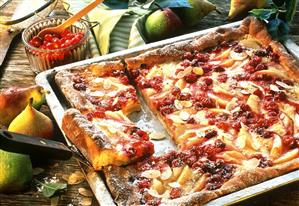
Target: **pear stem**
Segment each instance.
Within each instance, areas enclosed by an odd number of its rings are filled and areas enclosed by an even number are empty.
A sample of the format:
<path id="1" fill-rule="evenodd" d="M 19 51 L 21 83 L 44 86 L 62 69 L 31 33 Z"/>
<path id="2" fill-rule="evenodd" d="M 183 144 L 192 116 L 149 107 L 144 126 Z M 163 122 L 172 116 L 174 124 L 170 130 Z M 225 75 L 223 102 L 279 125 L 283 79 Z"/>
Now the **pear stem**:
<path id="1" fill-rule="evenodd" d="M 31 108 L 34 100 L 32 97 L 29 99 L 29 103 L 28 103 Z"/>

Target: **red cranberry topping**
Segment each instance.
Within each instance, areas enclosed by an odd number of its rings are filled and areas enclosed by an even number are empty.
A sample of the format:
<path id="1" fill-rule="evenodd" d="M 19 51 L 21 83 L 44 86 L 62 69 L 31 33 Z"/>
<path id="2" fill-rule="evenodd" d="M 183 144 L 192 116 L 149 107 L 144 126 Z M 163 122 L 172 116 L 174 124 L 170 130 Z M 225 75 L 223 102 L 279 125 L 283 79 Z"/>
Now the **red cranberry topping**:
<path id="1" fill-rule="evenodd" d="M 187 101 L 191 99 L 191 94 L 189 93 L 180 93 L 178 99 L 182 101 Z"/>
<path id="2" fill-rule="evenodd" d="M 177 87 L 174 87 L 171 93 L 172 93 L 172 95 L 176 97 L 180 95 L 181 93 L 181 89 Z"/>
<path id="3" fill-rule="evenodd" d="M 189 73 L 191 74 L 186 75 L 184 78 L 186 82 L 191 84 L 196 82 L 199 76 L 193 73 Z"/>
<path id="4" fill-rule="evenodd" d="M 198 52 L 195 56 L 196 59 L 201 62 L 205 62 L 209 61 L 209 55 L 207 54 L 199 53 Z"/>
<path id="5" fill-rule="evenodd" d="M 267 65 L 263 64 L 258 64 L 256 68 L 256 71 L 263 70 L 265 70 L 269 67 Z"/>
<path id="6" fill-rule="evenodd" d="M 195 101 L 194 105 L 196 109 L 208 108 L 212 108 L 215 107 L 215 104 L 209 97 L 205 95 L 200 95 L 202 96 L 197 96 L 195 97 Z"/>
<path id="7" fill-rule="evenodd" d="M 149 179 L 144 179 L 138 182 L 138 186 L 140 189 L 145 188 L 150 188 L 151 184 L 151 180 Z"/>
<path id="8" fill-rule="evenodd" d="M 295 138 L 295 137 L 290 135 L 286 135 L 282 137 L 282 140 L 283 144 L 290 148 L 293 148 L 291 149 L 298 147 L 299 145 L 299 138 Z"/>
<path id="9" fill-rule="evenodd" d="M 87 87 L 85 83 L 74 83 L 73 86 L 73 88 L 79 91 L 84 91 L 88 88 Z"/>
<path id="10" fill-rule="evenodd" d="M 171 188 L 170 195 L 170 199 L 180 198 L 178 197 L 180 197 L 182 192 L 180 188 Z"/>
<path id="11" fill-rule="evenodd" d="M 267 54 L 269 54 L 267 50 L 260 49 L 262 50 L 257 50 L 255 53 L 255 55 L 262 57 L 265 57 L 269 55 Z"/>
<path id="12" fill-rule="evenodd" d="M 267 159 L 268 158 L 262 157 L 260 160 L 260 162 L 258 166 L 259 167 L 264 168 L 273 166 L 273 162 L 272 161 Z"/>
<path id="13" fill-rule="evenodd" d="M 190 60 L 186 59 L 184 61 L 180 63 L 181 66 L 186 67 L 190 66 L 191 64 Z"/>
<path id="14" fill-rule="evenodd" d="M 74 83 L 84 83 L 85 81 L 85 79 L 79 75 L 77 75 L 72 78 L 72 79 Z"/>
<path id="15" fill-rule="evenodd" d="M 279 63 L 279 55 L 275 53 L 271 52 L 269 56 L 270 56 L 271 60 L 272 61 L 278 63 Z"/>
<path id="16" fill-rule="evenodd" d="M 262 58 L 258 56 L 255 55 L 250 61 L 249 64 L 250 65 L 254 67 L 255 67 L 262 62 Z"/>
<path id="17" fill-rule="evenodd" d="M 192 117 L 193 118 L 189 118 L 187 121 L 188 124 L 195 124 L 196 122 L 194 118 Z"/>
<path id="18" fill-rule="evenodd" d="M 264 128 L 262 127 L 260 127 L 256 129 L 256 132 L 260 135 L 265 138 L 271 138 L 273 136 L 273 132 L 269 131 L 268 131 Z"/>
<path id="19" fill-rule="evenodd" d="M 112 76 L 117 77 L 124 75 L 125 75 L 125 72 L 122 70 L 113 70 L 112 72 Z"/>
<path id="20" fill-rule="evenodd" d="M 132 70 L 131 73 L 132 77 L 135 79 L 138 77 L 140 73 L 139 70 Z"/>
<path id="21" fill-rule="evenodd" d="M 217 131 L 215 130 L 207 130 L 205 133 L 205 138 L 209 139 L 214 137 L 217 136 Z"/>
<path id="22" fill-rule="evenodd" d="M 183 56 L 184 59 L 192 60 L 193 58 L 193 54 L 190 52 L 186 52 Z"/>
<path id="23" fill-rule="evenodd" d="M 240 45 L 237 45 L 234 49 L 235 52 L 238 53 L 239 53 L 243 52 L 244 48 Z"/>
<path id="24" fill-rule="evenodd" d="M 203 81 L 205 84 L 205 85 L 209 86 L 213 84 L 213 80 L 212 79 L 207 77 L 208 78 L 204 78 Z"/>
<path id="25" fill-rule="evenodd" d="M 224 72 L 225 70 L 222 66 L 218 65 L 217 65 L 213 67 L 213 71 L 216 72 Z"/>
<path id="26" fill-rule="evenodd" d="M 228 78 L 227 74 L 222 73 L 222 75 L 221 73 L 218 77 L 218 81 L 224 83 L 226 82 Z"/>
<path id="27" fill-rule="evenodd" d="M 33 46 L 38 48 L 43 44 L 43 40 L 39 37 L 38 36 L 34 36 L 29 42 L 29 44 Z"/>

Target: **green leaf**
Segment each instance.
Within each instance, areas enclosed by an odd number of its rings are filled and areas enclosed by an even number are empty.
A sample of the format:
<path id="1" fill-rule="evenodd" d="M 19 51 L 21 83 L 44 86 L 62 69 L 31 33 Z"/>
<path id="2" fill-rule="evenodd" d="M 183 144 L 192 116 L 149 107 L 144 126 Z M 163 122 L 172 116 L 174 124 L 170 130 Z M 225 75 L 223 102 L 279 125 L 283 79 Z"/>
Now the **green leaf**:
<path id="1" fill-rule="evenodd" d="M 105 0 L 103 4 L 104 4 L 110 8 L 111 9 L 127 9 L 128 7 L 128 0 Z"/>
<path id="2" fill-rule="evenodd" d="M 37 184 L 42 186 L 42 192 L 43 196 L 48 197 L 48 198 L 53 196 L 53 195 L 59 191 L 63 190 L 67 188 L 67 184 L 65 183 L 44 183 L 37 180 L 34 181 L 37 183 Z"/>
<path id="3" fill-rule="evenodd" d="M 288 0 L 285 2 L 286 6 L 286 20 L 287 22 L 291 22 L 292 21 L 296 11 L 297 1 L 298 0 Z"/>
<path id="4" fill-rule="evenodd" d="M 147 18 L 150 13 L 150 11 L 148 11 L 148 13 L 140 17 L 136 20 L 132 26 L 129 39 L 129 43 L 128 48 L 132 48 L 138 46 L 146 44 L 146 39 L 144 35 L 145 27 L 144 29 L 145 22 Z"/>
<path id="5" fill-rule="evenodd" d="M 285 40 L 288 36 L 289 31 L 289 27 L 288 24 L 280 19 L 273 19 L 268 22 L 267 27 L 268 31 L 274 39 L 281 41 Z"/>
<path id="6" fill-rule="evenodd" d="M 277 13 L 279 11 L 275 8 L 270 8 L 272 9 L 254 9 L 249 12 L 251 15 L 256 17 L 262 20 L 266 20 L 270 19 L 270 18 L 272 15 Z"/>
<path id="7" fill-rule="evenodd" d="M 110 41 L 110 36 L 112 31 L 123 15 L 125 15 L 128 11 L 127 9 L 117 10 L 112 10 L 98 9 L 94 11 L 96 12 L 90 12 L 89 17 L 90 21 L 99 21 L 101 26 L 94 28 L 94 33 L 97 41 L 99 45 L 100 51 L 102 55 L 109 53 Z"/>
<path id="8" fill-rule="evenodd" d="M 163 8 L 169 7 L 172 8 L 182 8 L 180 7 L 190 8 L 192 7 L 189 2 L 188 0 L 156 0 L 157 3 Z"/>

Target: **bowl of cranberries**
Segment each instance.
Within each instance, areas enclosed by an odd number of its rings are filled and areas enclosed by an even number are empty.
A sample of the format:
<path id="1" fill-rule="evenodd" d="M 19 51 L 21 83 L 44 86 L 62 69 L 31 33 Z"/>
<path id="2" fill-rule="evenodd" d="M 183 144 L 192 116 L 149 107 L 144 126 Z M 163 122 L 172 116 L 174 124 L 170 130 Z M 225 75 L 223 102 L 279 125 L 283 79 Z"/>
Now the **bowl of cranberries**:
<path id="1" fill-rule="evenodd" d="M 22 34 L 22 39 L 25 46 L 25 50 L 31 66 L 32 70 L 36 73 L 58 66 L 74 62 L 85 59 L 87 55 L 87 48 L 89 32 L 89 28 L 85 21 L 78 21 L 74 24 L 60 33 L 51 33 L 47 34 L 41 38 L 36 35 L 42 30 L 42 29 L 59 25 L 65 21 L 67 17 L 56 16 L 58 17 L 53 17 L 44 19 L 33 24 L 24 30 Z"/>

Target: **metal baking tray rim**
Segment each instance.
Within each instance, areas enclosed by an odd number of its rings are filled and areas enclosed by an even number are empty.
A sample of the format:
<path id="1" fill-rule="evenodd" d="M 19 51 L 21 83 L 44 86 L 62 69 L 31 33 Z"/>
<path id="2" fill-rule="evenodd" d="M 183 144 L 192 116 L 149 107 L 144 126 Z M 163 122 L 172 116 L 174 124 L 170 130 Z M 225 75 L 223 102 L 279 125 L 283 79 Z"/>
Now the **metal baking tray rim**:
<path id="1" fill-rule="evenodd" d="M 36 76 L 36 83 L 50 92 L 46 96 L 47 102 L 59 127 L 61 130 L 68 145 L 73 146 L 64 134 L 61 128 L 62 119 L 65 108 L 64 109 L 57 96 L 57 92 L 55 92 L 50 82 L 58 71 L 95 63 L 103 61 L 118 59 L 123 59 L 151 49 L 159 48 L 173 43 L 185 41 L 198 37 L 221 28 L 232 28 L 240 25 L 241 21 L 232 23 L 188 34 L 165 40 L 130 49 L 86 60 L 54 68 L 55 69 L 48 70 L 41 73 Z M 299 169 L 286 174 L 243 189 L 218 198 L 207 203 L 206 205 L 209 206 L 228 205 L 237 203 L 258 195 L 280 187 L 291 183 L 299 181 Z M 100 175 L 84 165 L 81 164 L 86 176 L 88 182 L 95 195 L 96 198 L 101 205 L 115 205 L 113 199 L 109 190 L 105 184 L 105 182 Z M 299 58 L 299 48 L 290 38 L 284 42 L 284 45 L 293 56 L 298 60 Z"/>

